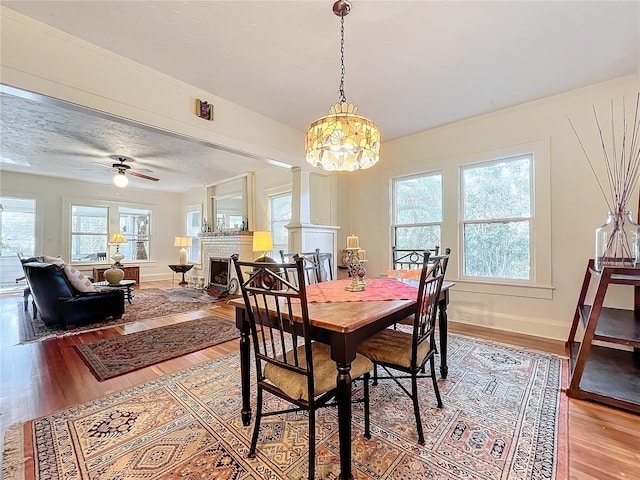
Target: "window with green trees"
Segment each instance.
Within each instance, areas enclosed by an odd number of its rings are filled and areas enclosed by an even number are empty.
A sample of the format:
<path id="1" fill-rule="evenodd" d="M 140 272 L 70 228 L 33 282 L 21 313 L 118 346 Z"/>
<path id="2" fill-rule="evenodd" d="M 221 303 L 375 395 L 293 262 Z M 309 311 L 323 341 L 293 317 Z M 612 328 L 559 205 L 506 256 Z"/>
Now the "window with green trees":
<path id="1" fill-rule="evenodd" d="M 414 249 L 428 249 L 441 244 L 441 226 L 443 217 L 442 208 L 442 176 L 439 171 L 407 177 L 400 177 L 393 179 L 393 219 L 394 245 L 399 248 Z"/>
<path id="2" fill-rule="evenodd" d="M 470 277 L 499 279 L 530 280 L 532 268 L 531 264 L 532 198 L 532 155 L 525 155 L 500 159 L 484 163 L 461 166 L 462 231 L 463 243 L 463 275 Z"/>

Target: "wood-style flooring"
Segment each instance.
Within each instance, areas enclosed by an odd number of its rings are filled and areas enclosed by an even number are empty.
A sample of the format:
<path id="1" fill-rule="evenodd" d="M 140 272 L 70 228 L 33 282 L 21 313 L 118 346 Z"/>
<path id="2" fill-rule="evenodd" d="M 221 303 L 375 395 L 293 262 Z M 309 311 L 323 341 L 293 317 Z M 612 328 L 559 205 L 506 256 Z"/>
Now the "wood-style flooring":
<path id="1" fill-rule="evenodd" d="M 220 301 L 205 310 L 133 323 L 91 332 L 22 345 L 18 345 L 18 328 L 22 307 L 22 297 L 19 293 L 14 296 L 0 298 L 0 434 L 3 439 L 6 430 L 11 424 L 46 415 L 156 378 L 239 350 L 238 339 L 102 382 L 97 381 L 75 351 L 72 345 L 90 342 L 214 314 L 233 321 L 233 310 Z M 569 399 L 569 460 L 571 480 L 640 480 L 640 416 L 591 402 Z M 564 344 L 559 342 L 451 323 L 450 331 L 564 355 Z M 171 281 L 159 282 L 143 282 L 140 288 L 170 288 Z"/>

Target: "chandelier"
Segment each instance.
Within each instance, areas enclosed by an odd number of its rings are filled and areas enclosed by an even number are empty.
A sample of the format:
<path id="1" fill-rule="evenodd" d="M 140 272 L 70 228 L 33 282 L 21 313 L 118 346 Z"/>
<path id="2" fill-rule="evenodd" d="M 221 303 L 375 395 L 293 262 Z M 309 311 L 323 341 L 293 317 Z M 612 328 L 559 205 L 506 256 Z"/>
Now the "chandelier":
<path id="1" fill-rule="evenodd" d="M 306 141 L 306 160 L 312 165 L 330 171 L 350 171 L 369 168 L 379 161 L 380 139 L 380 133 L 375 123 L 368 119 L 357 114 L 357 107 L 353 104 L 347 103 L 344 88 L 345 69 L 344 62 L 344 17 L 350 12 L 351 6 L 348 0 L 337 0 L 333 6 L 333 13 L 341 18 L 341 74 L 339 90 L 339 102 L 330 107 L 329 115 L 320 118 L 312 123 L 307 130 Z"/>

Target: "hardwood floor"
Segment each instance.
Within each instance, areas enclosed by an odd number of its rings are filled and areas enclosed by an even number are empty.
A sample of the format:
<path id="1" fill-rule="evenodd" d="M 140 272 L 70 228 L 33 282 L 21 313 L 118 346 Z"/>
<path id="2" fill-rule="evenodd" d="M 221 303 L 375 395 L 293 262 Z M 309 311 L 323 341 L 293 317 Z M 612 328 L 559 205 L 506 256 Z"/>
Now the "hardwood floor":
<path id="1" fill-rule="evenodd" d="M 124 325 L 102 330 L 17 346 L 19 318 L 22 313 L 22 297 L 18 292 L 16 296 L 0 297 L 0 434 L 4 439 L 4 433 L 10 425 L 88 401 L 233 352 L 238 351 L 238 339 L 102 382 L 97 381 L 73 348 L 74 344 L 85 343 L 214 314 L 233 321 L 233 310 L 222 302 L 213 305 L 205 310 Z M 594 403 L 569 399 L 569 459 L 571 480 L 640 480 L 640 416 Z M 503 333 L 451 323 L 450 331 L 564 355 L 564 343 L 508 333 Z M 170 288 L 170 282 L 143 282 L 142 288 Z"/>

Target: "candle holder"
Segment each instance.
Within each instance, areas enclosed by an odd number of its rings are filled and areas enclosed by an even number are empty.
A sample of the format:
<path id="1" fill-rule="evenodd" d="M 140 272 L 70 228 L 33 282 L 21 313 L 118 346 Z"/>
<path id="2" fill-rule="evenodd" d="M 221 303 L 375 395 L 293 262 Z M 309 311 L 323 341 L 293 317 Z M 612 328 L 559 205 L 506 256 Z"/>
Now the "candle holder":
<path id="1" fill-rule="evenodd" d="M 355 292 L 364 291 L 367 284 L 364 278 L 366 274 L 366 270 L 358 255 L 360 248 L 353 247 L 344 249 L 348 258 L 347 265 L 349 274 L 352 279 L 351 283 L 345 287 L 345 290 Z"/>

